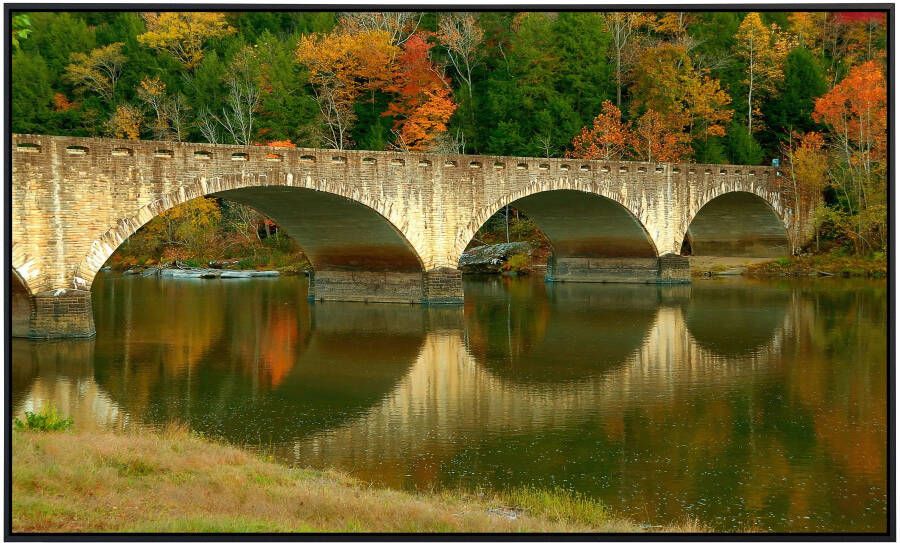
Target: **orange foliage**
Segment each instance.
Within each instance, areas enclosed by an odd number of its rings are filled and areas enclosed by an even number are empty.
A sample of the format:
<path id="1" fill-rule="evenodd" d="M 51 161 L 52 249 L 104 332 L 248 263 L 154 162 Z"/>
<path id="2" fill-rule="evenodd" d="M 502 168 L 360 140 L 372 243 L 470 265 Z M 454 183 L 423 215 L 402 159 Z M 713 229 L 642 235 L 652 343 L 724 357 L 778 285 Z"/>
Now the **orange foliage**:
<path id="1" fill-rule="evenodd" d="M 885 157 L 886 149 L 887 123 L 887 93 L 884 73 L 878 61 L 868 61 L 851 69 L 847 77 L 825 95 L 816 100 L 813 119 L 826 125 L 838 139 L 865 152 L 871 152 L 877 157 Z"/>
<path id="2" fill-rule="evenodd" d="M 383 115 L 396 117 L 394 128 L 403 147 L 412 150 L 427 150 L 436 136 L 447 129 L 447 123 L 458 105 L 453 101 L 449 82 L 437 70 L 429 58 L 428 54 L 431 46 L 420 33 L 416 33 L 403 44 L 403 51 L 398 58 L 398 65 L 393 81 L 384 90 L 398 94 L 398 100 L 392 101 Z"/>
<path id="3" fill-rule="evenodd" d="M 60 112 L 67 111 L 75 107 L 75 104 L 68 99 L 63 93 L 58 92 L 54 94 L 53 100 L 54 106 L 55 111 Z"/>
<path id="4" fill-rule="evenodd" d="M 689 145 L 690 139 L 689 135 L 678 130 L 673 130 L 658 112 L 649 108 L 638 120 L 633 134 L 632 145 L 638 159 L 650 162 L 677 162 L 690 154 L 691 150 Z"/>
<path id="5" fill-rule="evenodd" d="M 572 140 L 573 150 L 567 153 L 567 156 L 592 160 L 617 160 L 623 158 L 626 154 L 628 145 L 632 138 L 630 123 L 623 122 L 621 112 L 613 103 L 606 99 L 602 106 L 602 112 L 595 118 L 591 129 L 584 127 L 581 133 Z"/>

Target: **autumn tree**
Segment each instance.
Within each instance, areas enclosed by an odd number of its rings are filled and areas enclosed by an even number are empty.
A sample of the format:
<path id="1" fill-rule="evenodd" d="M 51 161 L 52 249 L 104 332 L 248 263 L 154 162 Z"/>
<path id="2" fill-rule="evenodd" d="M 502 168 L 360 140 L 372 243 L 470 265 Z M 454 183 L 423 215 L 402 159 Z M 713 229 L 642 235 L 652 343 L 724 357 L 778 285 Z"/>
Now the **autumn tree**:
<path id="1" fill-rule="evenodd" d="M 782 191 L 793 202 L 794 216 L 791 227 L 795 230 L 794 239 L 803 239 L 803 224 L 817 213 L 816 206 L 822 202 L 821 196 L 828 180 L 829 160 L 822 134 L 814 131 L 803 134 L 793 132 L 782 146 L 782 155 L 786 157 L 787 178 L 789 182 L 787 189 Z"/>
<path id="2" fill-rule="evenodd" d="M 879 61 L 869 61 L 851 69 L 847 77 L 826 94 L 816 100 L 813 118 L 828 128 L 829 143 L 835 153 L 834 167 L 830 171 L 830 176 L 842 201 L 846 213 L 852 217 L 852 228 L 850 232 L 856 251 L 883 247 L 886 234 L 886 194 L 885 187 L 887 168 L 887 93 L 884 73 Z"/>
<path id="3" fill-rule="evenodd" d="M 106 125 L 107 131 L 112 137 L 125 139 L 136 140 L 140 139 L 141 131 L 143 123 L 143 112 L 138 108 L 129 104 L 122 104 L 117 107 Z"/>
<path id="4" fill-rule="evenodd" d="M 625 71 L 634 55 L 629 54 L 628 46 L 633 40 L 634 34 L 642 27 L 651 23 L 652 19 L 648 15 L 638 12 L 608 12 L 603 14 L 606 26 L 612 36 L 612 47 L 611 51 L 615 66 L 616 94 L 616 104 L 621 110 L 622 104 L 622 91 Z"/>
<path id="5" fill-rule="evenodd" d="M 655 111 L 669 132 L 685 132 L 692 139 L 705 140 L 710 136 L 724 136 L 726 124 L 732 119 L 733 112 L 728 106 L 731 101 L 730 97 L 720 86 L 719 81 L 708 76 L 704 71 L 696 70 L 685 46 L 681 44 L 663 43 L 644 50 L 635 68 L 635 78 L 630 88 L 633 97 L 631 105 L 633 115 L 649 110 Z"/>
<path id="6" fill-rule="evenodd" d="M 400 50 L 390 42 L 390 34 L 380 30 L 352 34 L 339 30 L 325 35 L 307 35 L 302 37 L 296 51 L 297 60 L 308 69 L 310 82 L 314 90 L 322 117 L 328 129 L 325 139 L 328 145 L 336 149 L 343 149 L 350 145 L 350 131 L 356 119 L 354 104 L 364 92 L 382 88 L 392 80 L 394 63 Z"/>
<path id="7" fill-rule="evenodd" d="M 602 111 L 594 120 L 591 128 L 585 127 L 572 141 L 573 149 L 567 153 L 567 156 L 591 160 L 619 160 L 624 158 L 628 152 L 628 147 L 634 138 L 629 123 L 623 121 L 621 111 L 607 99 L 602 106 Z"/>
<path id="8" fill-rule="evenodd" d="M 70 58 L 71 62 L 66 68 L 65 79 L 74 85 L 79 92 L 87 91 L 96 93 L 108 103 L 112 103 L 115 96 L 116 86 L 121 76 L 122 70 L 126 60 L 123 50 L 124 44 L 119 41 L 105 46 L 94 49 L 87 54 L 78 52 L 72 54 Z"/>
<path id="9" fill-rule="evenodd" d="M 636 159 L 649 162 L 678 162 L 690 154 L 690 136 L 679 130 L 673 129 L 660 114 L 649 108 L 636 122 L 632 135 L 631 145 Z"/>
<path id="10" fill-rule="evenodd" d="M 453 12 L 442 15 L 439 21 L 437 38 L 446 48 L 449 59 L 459 77 L 464 82 L 470 101 L 472 97 L 472 72 L 477 60 L 480 45 L 484 37 L 483 32 L 479 25 L 475 14 L 468 12 Z"/>
<path id="11" fill-rule="evenodd" d="M 384 115 L 396 117 L 394 127 L 400 148 L 411 150 L 426 150 L 430 148 L 435 137 L 447 129 L 447 123 L 456 108 L 448 81 L 439 73 L 429 57 L 430 44 L 419 34 L 415 34 L 404 43 L 402 53 L 398 56 L 396 74 L 393 81 L 384 89 L 388 92 L 396 93 L 398 98 L 391 102 Z"/>
<path id="12" fill-rule="evenodd" d="M 235 144 L 242 145 L 248 145 L 252 143 L 254 132 L 254 119 L 261 99 L 260 80 L 260 65 L 254 48 L 250 46 L 244 46 L 235 56 L 229 66 L 225 80 L 229 93 L 221 116 L 215 115 L 216 120 L 225 130 Z"/>
<path id="13" fill-rule="evenodd" d="M 743 20 L 736 35 L 735 55 L 745 66 L 745 76 L 744 83 L 747 89 L 747 131 L 752 135 L 754 115 L 758 116 L 762 99 L 774 95 L 783 76 L 783 62 L 790 48 L 790 41 L 781 33 L 776 25 L 768 27 L 763 23 L 759 13 L 751 12 Z"/>
<path id="14" fill-rule="evenodd" d="M 390 43 L 397 46 L 401 46 L 416 33 L 422 18 L 423 13 L 403 12 L 348 12 L 340 15 L 340 24 L 344 31 L 352 34 L 367 33 L 375 31 L 383 31 L 390 33 Z"/>
<path id="15" fill-rule="evenodd" d="M 205 12 L 164 12 L 160 13 L 143 13 L 147 31 L 137 37 L 139 42 L 154 49 L 168 52 L 189 70 L 193 70 L 204 57 L 204 46 L 209 40 L 226 36 L 236 32 L 228 23 L 223 13 Z"/>

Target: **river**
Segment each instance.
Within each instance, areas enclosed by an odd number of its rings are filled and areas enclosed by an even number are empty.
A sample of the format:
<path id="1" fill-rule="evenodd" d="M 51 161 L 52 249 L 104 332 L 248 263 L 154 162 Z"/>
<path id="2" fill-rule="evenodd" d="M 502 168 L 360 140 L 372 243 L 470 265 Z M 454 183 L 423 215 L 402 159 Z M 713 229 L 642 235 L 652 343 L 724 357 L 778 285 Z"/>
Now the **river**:
<path id="1" fill-rule="evenodd" d="M 307 303 L 305 277 L 241 280 L 187 280 L 147 278 L 101 274 L 92 286 L 97 338 L 78 341 L 13 341 L 12 396 L 15 415 L 50 401 L 82 427 L 161 427 L 176 421 L 215 438 L 263 452 L 292 465 L 339 469 L 367 481 L 404 489 L 561 487 L 599 498 L 614 511 L 655 526 L 693 518 L 717 530 L 800 531 L 884 531 L 886 525 L 887 415 L 887 290 L 884 282 L 840 279 L 790 280 L 710 279 L 677 286 L 576 284 L 547 284 L 535 278 L 467 278 L 463 306 L 431 307 L 391 304 Z"/>

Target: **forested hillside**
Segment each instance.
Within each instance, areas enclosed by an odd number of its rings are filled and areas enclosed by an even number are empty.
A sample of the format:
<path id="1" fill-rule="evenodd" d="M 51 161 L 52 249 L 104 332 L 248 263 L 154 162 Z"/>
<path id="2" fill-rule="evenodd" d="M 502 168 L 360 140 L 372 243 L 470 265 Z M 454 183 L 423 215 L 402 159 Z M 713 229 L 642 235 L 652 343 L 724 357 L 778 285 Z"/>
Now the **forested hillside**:
<path id="1" fill-rule="evenodd" d="M 13 132 L 225 143 L 371 149 L 401 149 L 490 154 L 751 164 L 766 164 L 778 157 L 786 173 L 788 196 L 813 201 L 824 191 L 826 204 L 817 212 L 821 240 L 857 253 L 883 250 L 886 240 L 886 21 L 883 13 L 745 13 L 741 12 L 671 13 L 313 13 L 98 13 L 19 13 L 13 17 L 12 124 Z"/>

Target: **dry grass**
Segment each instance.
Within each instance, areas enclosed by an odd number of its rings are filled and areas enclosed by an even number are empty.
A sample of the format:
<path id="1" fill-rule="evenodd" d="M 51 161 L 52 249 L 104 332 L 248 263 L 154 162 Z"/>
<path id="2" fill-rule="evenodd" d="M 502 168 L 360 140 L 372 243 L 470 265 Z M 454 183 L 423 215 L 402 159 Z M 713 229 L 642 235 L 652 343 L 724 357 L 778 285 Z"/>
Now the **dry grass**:
<path id="1" fill-rule="evenodd" d="M 15 432 L 13 438 L 13 474 L 12 527 L 14 532 L 564 532 L 642 532 L 636 523 L 610 515 L 599 503 L 583 496 L 524 489 L 501 497 L 487 497 L 455 492 L 416 494 L 377 488 L 337 473 L 288 468 L 233 447 L 208 441 L 175 427 L 162 433 Z M 703 531 L 696 523 L 669 526 L 659 531 Z"/>

